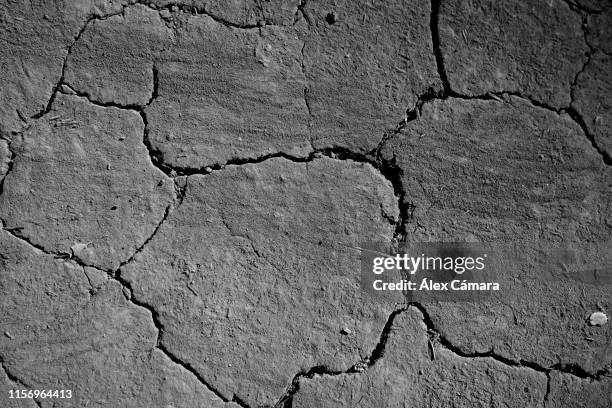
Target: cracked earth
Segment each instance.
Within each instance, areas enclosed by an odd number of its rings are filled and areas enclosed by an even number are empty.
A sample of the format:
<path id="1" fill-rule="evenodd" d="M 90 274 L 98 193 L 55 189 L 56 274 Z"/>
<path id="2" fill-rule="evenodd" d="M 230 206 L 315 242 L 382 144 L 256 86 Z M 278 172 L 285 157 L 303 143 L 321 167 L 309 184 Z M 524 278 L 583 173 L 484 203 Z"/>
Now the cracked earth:
<path id="1" fill-rule="evenodd" d="M 283 0 L 81 1 L 0 1 L 3 76 L 0 80 L 0 406 L 29 407 L 612 407 L 612 325 L 589 326 L 591 312 L 612 310 L 612 286 L 576 281 L 524 285 L 523 296 L 491 303 L 387 303 L 368 298 L 359 287 L 360 259 L 353 249 L 365 241 L 499 241 L 609 243 L 612 233 L 612 5 L 608 0 L 350 1 Z M 10 389 L 72 389 L 74 399 L 8 399 Z"/>

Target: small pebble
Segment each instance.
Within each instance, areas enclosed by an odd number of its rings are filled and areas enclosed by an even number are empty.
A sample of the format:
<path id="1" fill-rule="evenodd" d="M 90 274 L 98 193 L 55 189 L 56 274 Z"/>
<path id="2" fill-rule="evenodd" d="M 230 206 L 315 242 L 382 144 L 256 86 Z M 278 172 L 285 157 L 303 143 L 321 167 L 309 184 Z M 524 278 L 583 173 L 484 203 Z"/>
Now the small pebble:
<path id="1" fill-rule="evenodd" d="M 346 335 L 350 335 L 352 333 L 350 329 L 346 328 L 344 328 L 341 330 L 341 334 Z"/>
<path id="2" fill-rule="evenodd" d="M 4 335 L 10 339 L 13 339 L 13 337 L 7 330 L 6 332 L 5 330 Z"/>
<path id="3" fill-rule="evenodd" d="M 212 172 L 212 168 L 210 167 L 205 167 L 204 171 L 207 175 L 208 174 Z"/>
<path id="4" fill-rule="evenodd" d="M 589 324 L 593 326 L 602 326 L 607 323 L 608 319 L 607 315 L 605 313 L 601 312 L 595 312 L 593 313 L 592 313 L 589 319 Z"/>

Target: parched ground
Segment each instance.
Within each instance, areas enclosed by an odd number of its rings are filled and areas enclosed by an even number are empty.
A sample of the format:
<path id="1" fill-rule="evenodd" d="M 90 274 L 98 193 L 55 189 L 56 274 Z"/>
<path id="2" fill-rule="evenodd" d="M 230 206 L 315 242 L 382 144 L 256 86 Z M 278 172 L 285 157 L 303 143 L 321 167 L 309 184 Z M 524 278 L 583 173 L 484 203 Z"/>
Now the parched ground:
<path id="1" fill-rule="evenodd" d="M 576 280 L 524 285 L 524 295 L 491 303 L 380 302 L 366 296 L 359 287 L 359 258 L 354 249 L 366 241 L 508 241 L 597 244 L 612 251 L 612 88 L 612 3 L 608 0 L 481 0 L 441 1 L 289 0 L 79 1 L 0 0 L 0 346 L 0 407 L 19 407 L 612 407 L 612 324 L 588 325 L 590 314 L 612 310 L 612 285 Z M 9 399 L 9 389 L 71 389 L 73 399 Z"/>

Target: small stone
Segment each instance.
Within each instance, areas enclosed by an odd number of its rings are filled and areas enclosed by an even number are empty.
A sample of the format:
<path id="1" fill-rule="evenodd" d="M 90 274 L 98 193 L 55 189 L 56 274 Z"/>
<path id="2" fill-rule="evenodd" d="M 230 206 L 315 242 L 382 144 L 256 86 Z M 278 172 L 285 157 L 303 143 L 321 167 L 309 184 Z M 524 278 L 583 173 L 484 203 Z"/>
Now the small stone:
<path id="1" fill-rule="evenodd" d="M 205 167 L 204 171 L 207 175 L 208 174 L 212 172 L 212 168 L 210 167 Z"/>
<path id="2" fill-rule="evenodd" d="M 4 334 L 7 338 L 12 339 L 13 339 L 13 336 L 7 331 L 5 331 Z"/>
<path id="3" fill-rule="evenodd" d="M 167 9 L 163 9 L 160 11 L 160 15 L 162 19 L 169 19 L 171 16 L 171 14 L 169 10 Z"/>
<path id="4" fill-rule="evenodd" d="M 353 332 L 351 330 L 347 328 L 343 328 L 341 331 L 341 334 L 345 335 L 349 335 Z"/>
<path id="5" fill-rule="evenodd" d="M 607 323 L 608 319 L 607 315 L 605 313 L 601 312 L 595 312 L 593 313 L 592 313 L 589 319 L 589 324 L 593 326 L 602 326 Z"/>

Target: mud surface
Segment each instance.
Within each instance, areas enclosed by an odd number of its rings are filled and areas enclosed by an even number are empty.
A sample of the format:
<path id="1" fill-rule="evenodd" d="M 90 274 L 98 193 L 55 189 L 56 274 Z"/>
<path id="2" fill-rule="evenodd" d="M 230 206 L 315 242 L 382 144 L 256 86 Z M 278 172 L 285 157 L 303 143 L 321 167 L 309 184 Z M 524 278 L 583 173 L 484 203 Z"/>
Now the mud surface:
<path id="1" fill-rule="evenodd" d="M 547 281 L 513 277 L 519 295 L 478 303 L 376 301 L 360 289 L 360 245 L 364 242 L 428 241 L 560 243 L 606 247 L 612 235 L 612 3 L 598 0 L 504 1 L 336 1 L 294 0 L 12 1 L 0 1 L 1 75 L 0 87 L 0 406 L 15 407 L 504 407 L 612 407 L 612 286 L 575 279 Z M 72 398 L 9 398 L 14 390 L 71 390 Z M 591 264 L 610 266 L 608 256 L 594 257 Z"/>

